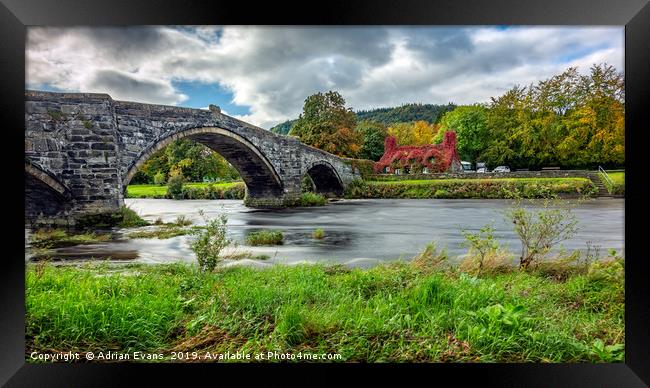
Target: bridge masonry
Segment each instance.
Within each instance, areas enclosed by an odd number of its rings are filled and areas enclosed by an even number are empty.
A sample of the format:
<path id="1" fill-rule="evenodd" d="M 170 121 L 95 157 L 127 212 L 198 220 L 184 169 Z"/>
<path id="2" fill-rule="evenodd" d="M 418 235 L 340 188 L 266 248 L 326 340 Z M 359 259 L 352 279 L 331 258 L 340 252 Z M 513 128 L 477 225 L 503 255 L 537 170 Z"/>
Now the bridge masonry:
<path id="1" fill-rule="evenodd" d="M 300 185 L 303 175 L 308 174 L 315 183 L 317 191 L 330 195 L 340 195 L 351 181 L 362 176 L 351 160 L 339 157 L 300 143 L 296 138 L 279 135 L 223 114 L 217 109 L 206 110 L 112 100 L 108 94 L 66 93 L 26 91 L 25 113 L 26 221 L 30 224 L 55 224 L 74 225 L 87 216 L 115 213 L 123 206 L 126 187 L 135 173 L 153 153 L 175 140 L 186 138 L 200 142 L 218 152 L 237 168 L 247 186 L 245 204 L 250 207 L 269 208 L 292 206 L 300 197 Z"/>

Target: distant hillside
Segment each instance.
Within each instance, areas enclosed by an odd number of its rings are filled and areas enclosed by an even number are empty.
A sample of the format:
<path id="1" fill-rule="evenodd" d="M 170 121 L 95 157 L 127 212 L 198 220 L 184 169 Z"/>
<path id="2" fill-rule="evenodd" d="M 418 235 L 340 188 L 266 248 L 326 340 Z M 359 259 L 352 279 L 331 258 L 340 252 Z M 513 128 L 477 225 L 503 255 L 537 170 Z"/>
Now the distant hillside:
<path id="1" fill-rule="evenodd" d="M 451 103 L 446 105 L 422 104 L 417 104 L 406 104 L 398 107 L 386 108 L 382 108 L 365 111 L 359 111 L 356 113 L 359 120 L 369 120 L 379 122 L 387 125 L 392 123 L 417 121 L 422 120 L 431 123 L 436 123 L 445 112 L 455 109 L 456 105 Z"/>
<path id="2" fill-rule="evenodd" d="M 432 123 L 438 122 L 443 114 L 454 109 L 456 105 L 450 103 L 446 105 L 422 104 L 413 103 L 391 108 L 382 108 L 364 111 L 364 110 L 356 112 L 358 120 L 369 120 L 379 122 L 387 125 L 399 122 L 407 122 L 423 120 Z M 297 120 L 293 119 L 279 124 L 269 129 L 275 133 L 286 135 Z"/>
<path id="3" fill-rule="evenodd" d="M 293 125 L 297 120 L 298 119 L 293 119 L 295 120 L 290 120 L 279 124 L 269 129 L 273 132 L 284 135 L 287 135 L 289 131 Z"/>

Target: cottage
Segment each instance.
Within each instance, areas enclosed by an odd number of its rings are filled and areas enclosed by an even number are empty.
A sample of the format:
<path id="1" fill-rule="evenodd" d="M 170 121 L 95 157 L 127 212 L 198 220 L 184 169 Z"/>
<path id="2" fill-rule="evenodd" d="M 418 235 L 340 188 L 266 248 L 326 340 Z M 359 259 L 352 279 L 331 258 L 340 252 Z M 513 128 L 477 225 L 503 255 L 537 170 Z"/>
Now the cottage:
<path id="1" fill-rule="evenodd" d="M 430 173 L 453 172 L 462 172 L 463 169 L 456 148 L 456 134 L 452 131 L 446 131 L 443 142 L 439 144 L 428 144 L 421 146 L 397 146 L 396 138 L 391 136 L 385 138 L 385 152 L 381 159 L 375 164 L 374 169 L 376 173 L 382 172 L 389 173 Z"/>

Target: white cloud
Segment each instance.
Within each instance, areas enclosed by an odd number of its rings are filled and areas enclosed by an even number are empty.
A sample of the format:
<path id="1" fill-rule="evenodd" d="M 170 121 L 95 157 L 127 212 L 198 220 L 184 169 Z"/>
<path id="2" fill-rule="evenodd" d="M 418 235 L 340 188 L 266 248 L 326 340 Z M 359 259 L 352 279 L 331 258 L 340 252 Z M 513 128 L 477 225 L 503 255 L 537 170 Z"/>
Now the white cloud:
<path id="1" fill-rule="evenodd" d="M 408 102 L 461 103 L 483 102 L 517 84 L 526 85 L 560 72 L 570 66 L 579 66 L 583 73 L 594 63 L 607 62 L 623 70 L 623 27 L 519 27 L 502 30 L 494 28 L 409 27 L 397 28 L 367 27 L 224 27 L 191 27 L 63 28 L 29 27 L 28 31 L 26 76 L 29 88 L 49 85 L 66 91 L 104 92 L 117 99 L 166 104 L 181 104 L 189 98 L 174 87 L 173 81 L 194 81 L 219 84 L 233 93 L 233 103 L 250 107 L 250 114 L 237 117 L 266 128 L 284 120 L 297 117 L 307 96 L 318 91 L 339 90 L 354 109 L 401 105 Z"/>

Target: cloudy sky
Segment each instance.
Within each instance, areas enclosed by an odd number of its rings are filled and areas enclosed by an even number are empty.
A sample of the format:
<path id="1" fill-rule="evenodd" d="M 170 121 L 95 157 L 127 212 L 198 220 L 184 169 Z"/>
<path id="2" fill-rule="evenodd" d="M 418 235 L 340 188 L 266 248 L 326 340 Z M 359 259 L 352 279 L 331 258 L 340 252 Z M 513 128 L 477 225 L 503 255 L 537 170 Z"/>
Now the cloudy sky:
<path id="1" fill-rule="evenodd" d="M 400 105 L 412 102 L 444 104 L 450 102 L 461 104 L 488 101 L 491 96 L 498 96 L 516 84 L 527 85 L 558 73 L 570 66 L 578 66 L 580 72 L 586 72 L 593 63 L 608 62 L 623 71 L 624 27 L 263 27 L 174 27 L 69 28 L 29 27 L 27 36 L 26 69 L 27 88 L 40 90 L 109 93 L 114 99 L 202 108 L 212 104 L 219 105 L 225 113 L 266 128 L 299 115 L 306 97 L 320 91 L 337 90 L 345 97 L 348 106 L 356 110 Z"/>

